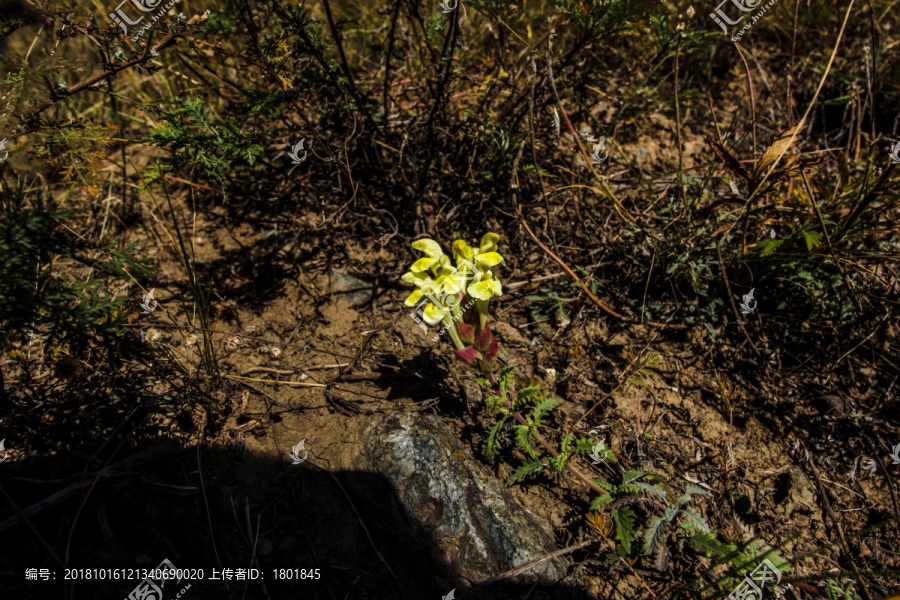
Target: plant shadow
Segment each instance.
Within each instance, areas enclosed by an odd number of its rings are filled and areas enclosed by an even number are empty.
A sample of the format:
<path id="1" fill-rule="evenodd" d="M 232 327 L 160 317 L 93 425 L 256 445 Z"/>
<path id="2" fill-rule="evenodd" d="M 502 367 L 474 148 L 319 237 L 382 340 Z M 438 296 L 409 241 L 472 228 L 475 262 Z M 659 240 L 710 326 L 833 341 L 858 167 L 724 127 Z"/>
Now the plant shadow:
<path id="1" fill-rule="evenodd" d="M 26 600 L 41 598 L 128 598 L 143 580 L 137 569 L 154 569 L 166 560 L 179 569 L 191 571 L 192 579 L 160 581 L 163 600 L 180 596 L 188 600 L 211 598 L 296 598 L 330 600 L 334 598 L 442 598 L 455 588 L 455 598 L 589 599 L 582 587 L 537 580 L 526 575 L 466 594 L 477 582 L 468 581 L 433 551 L 436 546 L 428 530 L 405 511 L 391 482 L 377 473 L 349 470 L 330 472 L 309 463 L 294 465 L 284 459 L 223 446 L 184 450 L 165 443 L 155 457 L 131 468 L 127 458 L 117 462 L 125 467 L 106 469 L 99 478 L 69 458 L 66 478 L 35 477 L 48 458 L 32 457 L 4 464 L 0 487 L 0 546 L 9 550 L 0 557 L 0 587 L 6 590 L 4 597 Z M 36 569 L 37 581 L 25 580 L 26 569 Z M 118 569 L 118 575 L 100 573 L 99 569 Z M 132 449 L 132 456 L 147 453 Z"/>

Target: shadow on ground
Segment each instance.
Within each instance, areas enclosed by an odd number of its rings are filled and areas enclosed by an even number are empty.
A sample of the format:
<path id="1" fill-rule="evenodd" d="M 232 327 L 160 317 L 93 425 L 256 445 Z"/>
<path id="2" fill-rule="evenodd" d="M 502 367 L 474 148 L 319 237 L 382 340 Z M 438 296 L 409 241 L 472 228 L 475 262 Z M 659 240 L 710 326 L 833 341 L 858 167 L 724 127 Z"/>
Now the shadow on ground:
<path id="1" fill-rule="evenodd" d="M 463 592 L 477 582 L 463 581 L 429 551 L 432 546 L 428 533 L 405 512 L 391 483 L 380 475 L 358 471 L 329 472 L 308 462 L 294 466 L 284 459 L 250 454 L 242 446 L 184 450 L 170 443 L 161 443 L 152 457 L 135 466 L 126 459 L 112 462 L 122 467 L 105 471 L 98 480 L 95 471 L 67 477 L 44 456 L 0 464 L 0 584 L 4 598 L 23 600 L 43 598 L 168 600 L 179 596 L 185 600 L 255 598 L 320 600 L 405 598 L 439 600 L 455 587 L 457 598 L 588 599 L 588 593 L 582 589 L 532 581 L 505 582 L 467 596 Z M 153 569 L 166 559 L 179 569 L 203 569 L 203 579 L 165 582 L 162 599 L 131 594 L 143 578 L 132 572 L 129 580 L 99 579 L 81 569 Z M 212 580 L 213 569 L 224 570 L 257 569 L 261 575 L 257 580 Z M 51 581 L 25 581 L 25 569 L 47 569 Z M 292 569 L 292 579 L 275 577 L 279 569 Z M 82 468 L 69 459 L 68 474 Z"/>

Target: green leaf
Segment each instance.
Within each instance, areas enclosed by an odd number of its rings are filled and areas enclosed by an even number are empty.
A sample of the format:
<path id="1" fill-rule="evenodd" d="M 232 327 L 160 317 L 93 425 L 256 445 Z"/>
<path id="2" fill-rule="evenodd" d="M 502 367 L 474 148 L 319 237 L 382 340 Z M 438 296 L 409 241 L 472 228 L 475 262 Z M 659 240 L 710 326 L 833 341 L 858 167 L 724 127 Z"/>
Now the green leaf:
<path id="1" fill-rule="evenodd" d="M 540 385 L 532 385 L 519 390 L 517 394 L 516 405 L 521 406 L 533 401 L 543 393 L 544 391 Z"/>
<path id="2" fill-rule="evenodd" d="M 637 470 L 630 470 L 623 473 L 622 477 L 623 479 L 622 483 L 627 484 L 640 478 L 647 474 L 645 472 Z"/>
<path id="3" fill-rule="evenodd" d="M 504 399 L 501 397 L 492 395 L 485 398 L 485 402 L 487 405 L 489 407 L 496 410 L 501 409 L 505 410 L 504 403 Z"/>
<path id="4" fill-rule="evenodd" d="M 692 506 L 685 506 L 682 512 L 685 518 L 681 526 L 688 532 L 710 533 L 710 528 L 703 516 Z"/>
<path id="5" fill-rule="evenodd" d="M 499 451 L 499 442 L 498 437 L 502 427 L 508 417 L 505 416 L 489 430 L 489 434 L 487 440 L 487 451 L 488 455 L 492 460 L 495 459 Z"/>
<path id="6" fill-rule="evenodd" d="M 516 365 L 510 365 L 502 368 L 498 376 L 498 383 L 505 396 L 508 391 L 510 383 L 515 372 L 519 367 Z"/>
<path id="7" fill-rule="evenodd" d="M 547 398 L 536 405 L 532 415 L 532 423 L 535 428 L 543 423 L 540 421 L 555 408 L 559 403 L 555 398 Z"/>
<path id="8" fill-rule="evenodd" d="M 814 248 L 821 245 L 822 234 L 818 232 L 814 231 L 805 230 L 802 232 L 806 243 L 807 249 L 811 251 Z"/>
<path id="9" fill-rule="evenodd" d="M 762 257 L 772 254 L 774 252 L 783 244 L 784 240 L 780 239 L 770 240 L 772 239 L 763 239 L 758 242 L 756 248 Z"/>
<path id="10" fill-rule="evenodd" d="M 613 497 L 609 494 L 603 494 L 593 500 L 590 506 L 590 510 L 592 511 L 596 510 L 613 502 Z"/>
<path id="11" fill-rule="evenodd" d="M 668 521 L 672 521 L 681 511 L 677 506 L 671 505 L 666 508 L 665 517 Z"/>
<path id="12" fill-rule="evenodd" d="M 653 517 L 648 523 L 643 533 L 643 554 L 649 556 L 656 552 L 665 543 L 668 533 L 668 529 L 669 525 L 668 521 L 660 517 Z"/>
<path id="13" fill-rule="evenodd" d="M 631 545 L 635 538 L 635 531 L 633 513 L 632 509 L 626 505 L 612 512 L 613 519 L 615 523 L 615 538 L 620 544 L 626 555 L 631 555 Z"/>
<path id="14" fill-rule="evenodd" d="M 544 465 L 538 461 L 531 461 L 519 467 L 512 476 L 509 477 L 506 481 L 506 485 L 510 486 L 520 481 L 529 475 L 542 469 Z"/>
<path id="15" fill-rule="evenodd" d="M 700 495 L 709 497 L 713 495 L 708 491 L 698 486 L 691 484 L 687 484 L 685 490 L 685 494 L 678 498 L 678 504 L 681 505 L 688 503 L 694 495 Z"/>
<path id="16" fill-rule="evenodd" d="M 667 493 L 665 489 L 659 486 L 655 486 L 643 481 L 639 481 L 632 484 L 639 489 L 659 497 L 666 501 L 667 498 Z"/>
<path id="17" fill-rule="evenodd" d="M 555 457 L 551 458 L 549 462 L 549 467 L 553 470 L 558 472 L 562 471 L 569 457 L 565 454 L 560 454 Z"/>
<path id="18" fill-rule="evenodd" d="M 514 427 L 515 431 L 515 437 L 518 444 L 531 458 L 537 458 L 531 444 L 531 429 L 529 426 L 521 425 L 517 425 Z"/>
<path id="19" fill-rule="evenodd" d="M 737 546 L 730 544 L 725 544 L 718 541 L 716 534 L 708 532 L 706 533 L 698 533 L 691 538 L 692 543 L 697 549 L 705 552 L 707 557 L 716 556 L 721 559 L 728 559 L 733 557 L 737 552 Z"/>

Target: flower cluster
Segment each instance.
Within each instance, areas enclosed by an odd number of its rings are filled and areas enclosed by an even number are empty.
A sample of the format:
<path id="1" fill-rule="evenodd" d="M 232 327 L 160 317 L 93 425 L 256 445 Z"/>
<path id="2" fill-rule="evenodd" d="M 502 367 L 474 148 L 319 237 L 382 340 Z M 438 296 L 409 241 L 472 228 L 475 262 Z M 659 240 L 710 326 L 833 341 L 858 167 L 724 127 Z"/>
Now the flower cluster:
<path id="1" fill-rule="evenodd" d="M 410 307 L 424 307 L 417 310 L 423 321 L 432 325 L 441 323 L 456 347 L 457 355 L 470 362 L 479 360 L 491 365 L 496 354 L 497 342 L 490 333 L 488 322 L 488 303 L 492 297 L 502 295 L 502 286 L 495 274 L 495 267 L 505 264 L 504 258 L 496 251 L 499 237 L 496 233 L 486 233 L 477 248 L 472 247 L 463 240 L 456 240 L 452 246 L 452 257 L 445 254 L 439 243 L 431 239 L 421 239 L 412 243 L 413 248 L 424 253 L 425 257 L 418 259 L 402 277 L 403 281 L 415 285 L 417 289 L 406 299 L 405 304 Z"/>

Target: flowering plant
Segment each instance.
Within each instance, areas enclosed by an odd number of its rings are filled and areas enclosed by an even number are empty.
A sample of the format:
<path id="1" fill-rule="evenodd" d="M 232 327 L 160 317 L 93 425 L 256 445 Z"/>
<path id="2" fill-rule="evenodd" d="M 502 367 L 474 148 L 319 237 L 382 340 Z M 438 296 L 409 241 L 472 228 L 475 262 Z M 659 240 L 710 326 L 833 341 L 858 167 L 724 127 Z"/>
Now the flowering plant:
<path id="1" fill-rule="evenodd" d="M 412 242 L 412 247 L 424 253 L 425 257 L 418 259 L 402 277 L 403 281 L 417 286 L 405 301 L 406 306 L 416 307 L 416 312 L 410 315 L 425 328 L 424 322 L 431 325 L 441 323 L 443 327 L 439 335 L 447 332 L 455 347 L 454 353 L 464 361 L 477 364 L 482 372 L 491 372 L 498 350 L 498 342 L 491 333 L 488 321 L 488 304 L 492 297 L 502 295 L 502 286 L 495 273 L 497 265 L 505 265 L 505 260 L 497 251 L 498 234 L 490 232 L 483 236 L 478 247 L 474 248 L 463 240 L 456 240 L 452 246 L 452 256 L 445 254 L 439 243 L 427 238 Z"/>

